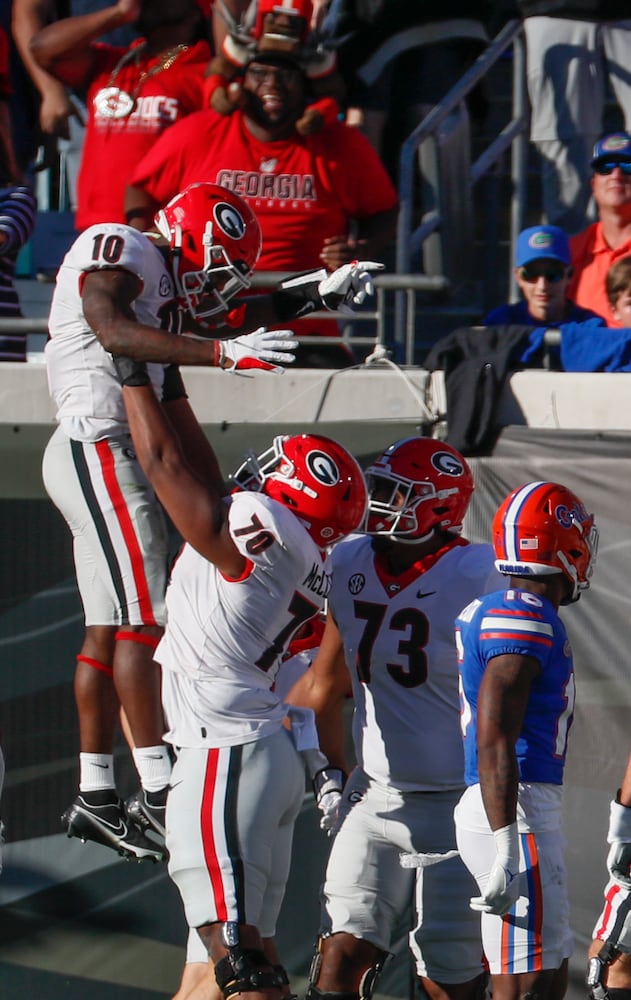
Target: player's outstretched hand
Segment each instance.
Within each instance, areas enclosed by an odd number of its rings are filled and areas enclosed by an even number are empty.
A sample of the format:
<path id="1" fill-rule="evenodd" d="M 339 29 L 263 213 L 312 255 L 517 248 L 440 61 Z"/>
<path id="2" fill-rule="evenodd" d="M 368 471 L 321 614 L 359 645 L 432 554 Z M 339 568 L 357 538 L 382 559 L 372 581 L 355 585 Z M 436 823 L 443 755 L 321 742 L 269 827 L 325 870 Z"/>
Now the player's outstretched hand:
<path id="1" fill-rule="evenodd" d="M 256 369 L 281 374 L 285 372 L 282 366 L 294 362 L 297 341 L 292 330 L 271 330 L 261 327 L 252 333 L 220 342 L 221 356 L 221 367 L 225 367 L 228 371 L 239 372 Z M 232 365 L 226 365 L 226 360 L 232 361 Z"/>
<path id="2" fill-rule="evenodd" d="M 351 312 L 353 306 L 361 305 L 367 297 L 374 295 L 374 287 L 371 272 L 383 270 L 385 265 L 381 263 L 370 261 L 353 261 L 338 268 L 320 282 L 318 286 L 318 291 L 326 308 L 334 311 Z"/>
<path id="3" fill-rule="evenodd" d="M 607 840 L 611 846 L 607 858 L 607 867 L 611 876 L 627 889 L 631 886 L 631 808 L 623 805 L 614 799 L 610 805 L 610 819 Z"/>
<path id="4" fill-rule="evenodd" d="M 516 822 L 493 832 L 497 849 L 497 856 L 491 869 L 483 895 L 471 898 L 469 907 L 476 911 L 499 915 L 503 915 L 509 911 L 520 895 L 519 858 L 519 840 Z"/>

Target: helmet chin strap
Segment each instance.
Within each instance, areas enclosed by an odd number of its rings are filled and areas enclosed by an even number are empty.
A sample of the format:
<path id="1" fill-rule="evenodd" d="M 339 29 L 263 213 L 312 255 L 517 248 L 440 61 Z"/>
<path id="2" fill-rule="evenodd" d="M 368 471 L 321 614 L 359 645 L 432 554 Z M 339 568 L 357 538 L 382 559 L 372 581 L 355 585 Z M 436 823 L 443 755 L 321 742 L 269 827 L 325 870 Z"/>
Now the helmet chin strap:
<path id="1" fill-rule="evenodd" d="M 436 526 L 429 531 L 429 532 L 422 536 L 409 537 L 392 534 L 389 537 L 395 542 L 402 545 L 414 545 L 428 541 L 436 532 Z"/>
<path id="2" fill-rule="evenodd" d="M 434 536 L 439 537 L 441 533 L 448 537 L 456 537 L 461 531 L 450 531 L 441 527 L 440 525 L 435 525 L 425 535 L 410 537 L 392 533 L 376 534 L 372 537 L 381 537 L 386 538 L 398 544 L 407 546 L 416 545 L 426 542 L 433 538 Z"/>
<path id="3" fill-rule="evenodd" d="M 567 598 L 560 602 L 564 605 L 568 605 L 576 602 L 580 596 L 580 587 L 576 567 L 572 565 L 562 551 L 558 551 L 557 556 L 564 568 L 566 577 L 572 588 Z"/>

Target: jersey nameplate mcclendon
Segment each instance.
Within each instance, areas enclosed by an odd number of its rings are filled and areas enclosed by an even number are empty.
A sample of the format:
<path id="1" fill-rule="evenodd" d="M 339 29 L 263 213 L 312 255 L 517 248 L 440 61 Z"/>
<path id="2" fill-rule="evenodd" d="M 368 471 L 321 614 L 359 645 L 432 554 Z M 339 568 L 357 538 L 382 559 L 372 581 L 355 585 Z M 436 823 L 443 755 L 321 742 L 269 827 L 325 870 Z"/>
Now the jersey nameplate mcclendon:
<path id="1" fill-rule="evenodd" d="M 118 119 L 128 117 L 134 109 L 135 101 L 129 94 L 119 88 L 110 86 L 102 89 L 96 95 L 94 99 L 94 105 L 97 113 L 105 118 Z"/>

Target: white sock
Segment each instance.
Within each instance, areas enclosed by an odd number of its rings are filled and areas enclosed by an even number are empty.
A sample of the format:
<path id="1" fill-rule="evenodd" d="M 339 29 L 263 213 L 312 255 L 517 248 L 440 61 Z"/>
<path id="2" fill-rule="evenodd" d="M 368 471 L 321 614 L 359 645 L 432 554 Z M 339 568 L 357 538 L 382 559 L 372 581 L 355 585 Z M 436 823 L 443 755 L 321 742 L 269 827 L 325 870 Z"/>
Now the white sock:
<path id="1" fill-rule="evenodd" d="M 79 787 L 80 791 L 93 791 L 115 788 L 113 754 L 85 753 L 81 752 L 80 757 L 80 780 Z"/>
<path id="2" fill-rule="evenodd" d="M 133 757 L 142 787 L 145 791 L 154 792 L 159 791 L 168 785 L 170 777 L 172 766 L 167 746 L 164 744 L 151 747 L 137 747 L 133 749 Z"/>

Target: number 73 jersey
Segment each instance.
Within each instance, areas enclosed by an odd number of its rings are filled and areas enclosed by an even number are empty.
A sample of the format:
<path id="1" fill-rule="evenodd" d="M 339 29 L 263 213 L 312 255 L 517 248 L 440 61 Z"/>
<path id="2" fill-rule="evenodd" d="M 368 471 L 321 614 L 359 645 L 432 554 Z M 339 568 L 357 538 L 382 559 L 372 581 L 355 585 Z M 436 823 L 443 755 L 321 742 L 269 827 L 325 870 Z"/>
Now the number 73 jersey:
<path id="1" fill-rule="evenodd" d="M 342 637 L 354 695 L 353 736 L 358 763 L 373 780 L 407 791 L 437 791 L 464 787 L 463 749 L 459 718 L 458 672 L 453 623 L 461 609 L 478 595 L 497 588 L 502 579 L 494 568 L 494 556 L 490 545 L 470 544 L 456 538 L 439 553 L 410 567 L 403 575 L 389 575 L 384 558 L 375 552 L 371 537 L 356 537 L 339 542 L 332 551 L 333 576 L 329 607 Z"/>

